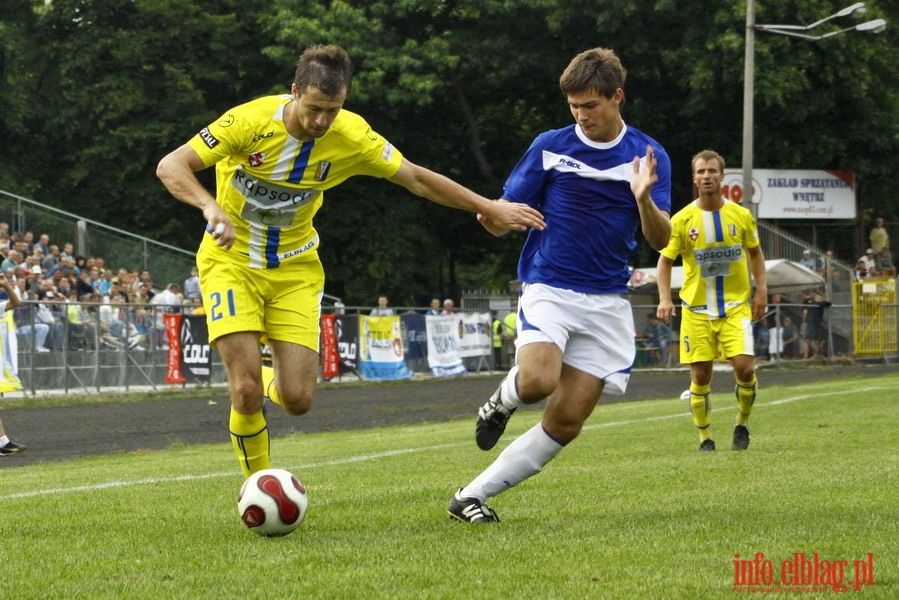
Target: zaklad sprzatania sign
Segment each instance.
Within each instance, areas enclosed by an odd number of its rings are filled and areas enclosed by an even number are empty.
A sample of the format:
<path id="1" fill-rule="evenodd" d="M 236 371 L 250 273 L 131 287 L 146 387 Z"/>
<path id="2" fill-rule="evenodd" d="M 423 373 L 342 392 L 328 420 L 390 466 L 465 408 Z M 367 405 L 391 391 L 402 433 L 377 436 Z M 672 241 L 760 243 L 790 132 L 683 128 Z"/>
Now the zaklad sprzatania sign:
<path id="1" fill-rule="evenodd" d="M 752 174 L 753 187 L 752 201 L 757 207 L 758 218 L 765 219 L 854 219 L 856 215 L 856 194 L 853 174 L 848 172 L 816 170 L 787 170 L 753 169 Z M 742 169 L 725 170 L 721 193 L 727 198 L 746 206 L 746 195 L 743 190 Z"/>

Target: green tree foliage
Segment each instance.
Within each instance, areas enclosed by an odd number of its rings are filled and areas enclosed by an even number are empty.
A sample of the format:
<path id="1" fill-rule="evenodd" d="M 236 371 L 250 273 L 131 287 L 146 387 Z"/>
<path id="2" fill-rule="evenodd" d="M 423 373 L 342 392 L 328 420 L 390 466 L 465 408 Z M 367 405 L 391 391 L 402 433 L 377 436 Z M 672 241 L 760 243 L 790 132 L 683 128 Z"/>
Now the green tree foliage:
<path id="1" fill-rule="evenodd" d="M 3 181 L 10 181 L 16 192 L 82 215 L 126 229 L 139 230 L 180 246 L 190 246 L 197 242 L 185 239 L 185 230 L 199 231 L 203 221 L 198 216 L 166 205 L 154 175 L 156 161 L 229 105 L 270 86 L 276 70 L 261 52 L 253 21 L 239 17 L 246 10 L 258 12 L 264 3 L 227 1 L 201 4 L 170 0 L 54 0 L 50 2 L 30 2 L 32 11 L 20 11 L 28 27 L 8 45 L 12 59 L 3 73 L 16 118 L 7 126 L 20 132 L 14 164 L 4 164 Z"/>
<path id="2" fill-rule="evenodd" d="M 1 188 L 183 247 L 195 246 L 202 222 L 199 213 L 174 202 L 154 177 L 155 162 L 229 107 L 259 95 L 287 90 L 298 53 L 311 43 L 339 43 L 351 53 L 357 72 L 347 109 L 360 113 L 411 160 L 447 175 L 489 197 L 500 197 L 504 178 L 538 132 L 568 125 L 572 120 L 558 88 L 558 77 L 574 53 L 595 46 L 615 48 L 629 72 L 623 115 L 628 124 L 648 132 L 668 149 L 674 168 L 674 209 L 693 198 L 688 159 L 701 148 L 715 148 L 736 168 L 741 162 L 745 2 L 728 0 L 711 5 L 682 0 L 441 0 L 230 0 L 190 2 L 178 0 L 8 0 L 0 17 L 0 102 L 4 143 L 0 175 Z M 755 165 L 760 168 L 838 169 L 855 172 L 865 217 L 876 215 L 899 221 L 892 195 L 892 162 L 899 136 L 897 15 L 893 4 L 870 2 L 866 18 L 886 17 L 891 25 L 879 36 L 851 33 L 818 42 L 756 33 Z M 462 287 L 503 287 L 514 275 L 521 234 L 492 239 L 470 215 L 419 200 L 389 183 L 359 178 L 330 191 L 317 221 L 328 278 L 327 291 L 353 303 L 370 303 L 373 293 L 386 292 L 394 305 L 423 303 L 433 294 L 455 296 Z M 758 23 L 809 23 L 837 9 L 829 0 L 756 1 Z M 854 259 L 856 238 L 837 227 L 823 243 Z M 633 264 L 654 264 L 657 255 L 642 243 Z M 786 222 L 804 236 L 809 223 Z M 212 187 L 211 171 L 202 180 Z"/>

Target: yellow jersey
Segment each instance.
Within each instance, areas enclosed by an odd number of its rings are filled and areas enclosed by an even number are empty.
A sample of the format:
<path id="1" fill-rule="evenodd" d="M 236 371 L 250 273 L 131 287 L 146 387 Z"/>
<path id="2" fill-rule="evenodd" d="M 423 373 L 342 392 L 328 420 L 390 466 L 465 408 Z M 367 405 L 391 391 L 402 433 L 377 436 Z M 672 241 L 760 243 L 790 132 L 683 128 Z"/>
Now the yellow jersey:
<path id="1" fill-rule="evenodd" d="M 759 242 L 756 224 L 750 211 L 725 198 L 723 207 L 715 211 L 705 211 L 699 208 L 696 200 L 672 216 L 672 234 L 668 245 L 660 254 L 674 261 L 679 255 L 683 258 L 684 280 L 680 295 L 683 307 L 695 313 L 706 314 L 711 319 L 725 318 L 730 310 L 749 301 L 751 289 L 749 267 L 745 250 L 757 247 Z"/>
<path id="2" fill-rule="evenodd" d="M 201 245 L 224 260 L 258 269 L 275 269 L 285 260 L 316 260 L 319 237 L 311 221 L 323 202 L 323 192 L 356 175 L 367 175 L 386 179 L 397 173 L 402 163 L 402 154 L 372 129 L 360 115 L 341 109 L 327 134 L 312 141 L 302 142 L 289 135 L 283 121 L 284 109 L 295 99 L 290 95 L 274 95 L 260 98 L 231 109 L 188 141 L 206 166 L 216 165 L 216 199 L 235 225 L 236 239 L 230 251 L 219 247 L 211 235 L 205 235 Z"/>

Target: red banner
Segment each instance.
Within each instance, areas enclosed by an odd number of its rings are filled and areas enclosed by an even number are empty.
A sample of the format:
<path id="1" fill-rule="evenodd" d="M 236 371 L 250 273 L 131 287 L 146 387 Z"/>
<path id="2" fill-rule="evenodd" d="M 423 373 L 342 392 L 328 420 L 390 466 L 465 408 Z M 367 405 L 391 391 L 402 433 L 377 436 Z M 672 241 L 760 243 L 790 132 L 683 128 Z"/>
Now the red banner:
<path id="1" fill-rule="evenodd" d="M 335 315 L 329 314 L 321 316 L 321 347 L 322 377 L 326 379 L 340 375 L 340 357 L 338 351 L 337 338 L 335 324 Z"/>
<path id="2" fill-rule="evenodd" d="M 164 314 L 164 320 L 166 335 L 168 342 L 167 365 L 167 374 L 165 380 L 166 383 L 180 383 L 185 381 L 181 369 L 181 365 L 180 330 L 182 315 L 178 314 Z"/>

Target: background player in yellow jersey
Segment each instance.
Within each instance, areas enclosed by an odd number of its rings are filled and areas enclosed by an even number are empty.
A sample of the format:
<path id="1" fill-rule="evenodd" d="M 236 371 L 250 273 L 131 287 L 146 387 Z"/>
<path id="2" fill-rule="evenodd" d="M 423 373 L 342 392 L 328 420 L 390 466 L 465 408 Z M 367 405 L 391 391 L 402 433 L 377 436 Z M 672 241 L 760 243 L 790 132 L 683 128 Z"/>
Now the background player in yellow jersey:
<path id="1" fill-rule="evenodd" d="M 690 364 L 691 375 L 690 396 L 692 418 L 701 438 L 700 451 L 716 450 L 710 428 L 710 388 L 713 364 L 719 345 L 732 365 L 737 384 L 735 389 L 738 411 L 732 444 L 733 450 L 745 450 L 749 444 L 748 421 L 756 395 L 753 337 L 751 321 L 763 317 L 767 303 L 767 286 L 765 264 L 755 222 L 748 210 L 724 198 L 720 192 L 726 161 L 716 152 L 705 150 L 694 156 L 692 162 L 693 181 L 699 192 L 699 197 L 671 218 L 673 230 L 669 243 L 661 252 L 657 267 L 660 302 L 656 314 L 666 324 L 675 313 L 671 295 L 671 267 L 678 256 L 683 257 L 684 283 L 679 295 L 683 309 L 681 324 L 681 362 Z M 750 267 L 756 288 L 750 304 L 751 286 L 749 275 Z"/>
<path id="2" fill-rule="evenodd" d="M 11 311 L 22 302 L 13 284 L 11 284 L 4 273 L 0 273 L 0 289 L 6 292 L 7 300 L 0 300 L 0 317 L 7 318 L 7 312 Z M 19 444 L 9 439 L 3 427 L 2 421 L 0 421 L 0 456 L 8 456 L 20 453 L 27 449 L 26 445 Z M 0 355 L 0 360 L 2 360 L 2 355 Z M 0 369 L 4 368 L 0 365 Z M 10 326 L 12 322 L 10 319 Z"/>
<path id="3" fill-rule="evenodd" d="M 383 178 L 435 203 L 489 215 L 512 229 L 543 228 L 542 214 L 526 205 L 489 201 L 443 176 L 409 162 L 358 115 L 342 109 L 351 87 L 352 64 L 345 51 L 335 45 L 308 47 L 299 58 L 290 94 L 260 98 L 231 109 L 159 162 L 157 175 L 176 199 L 201 210 L 208 225 L 197 256 L 204 305 L 211 339 L 222 357 L 228 378 L 232 405 L 229 425 L 235 450 L 245 475 L 270 467 L 269 436 L 263 409 L 264 395 L 283 406 L 289 414 L 300 415 L 310 410 L 317 381 L 320 305 L 325 279 L 317 251 L 319 238 L 311 220 L 323 201 L 323 192 L 356 174 Z M 194 172 L 215 165 L 217 189 L 215 198 L 200 184 Z M 274 369 L 261 367 L 260 341 L 271 345 Z"/>

